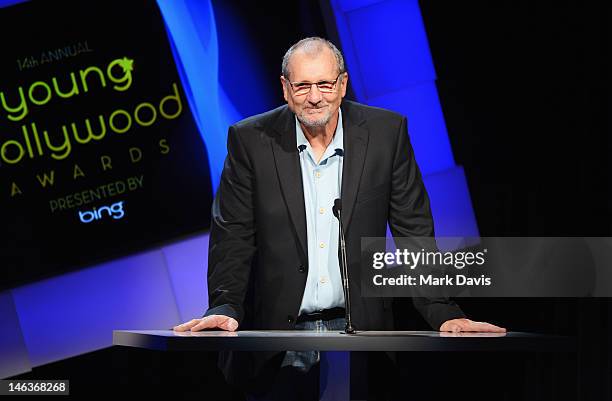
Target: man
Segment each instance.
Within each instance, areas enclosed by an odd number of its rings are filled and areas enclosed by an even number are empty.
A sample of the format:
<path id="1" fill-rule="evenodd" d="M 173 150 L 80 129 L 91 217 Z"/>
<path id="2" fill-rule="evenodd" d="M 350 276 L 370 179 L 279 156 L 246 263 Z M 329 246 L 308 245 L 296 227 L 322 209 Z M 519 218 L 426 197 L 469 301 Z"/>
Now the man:
<path id="1" fill-rule="evenodd" d="M 195 331 L 214 328 L 233 331 L 239 328 L 266 329 L 306 329 L 335 330 L 344 328 L 344 300 L 338 264 L 338 224 L 332 213 L 333 200 L 341 197 L 343 204 L 342 220 L 345 228 L 353 324 L 359 330 L 383 330 L 392 328 L 387 318 L 390 306 L 381 299 L 360 297 L 360 237 L 385 237 L 387 222 L 395 237 L 434 237 L 433 225 L 428 198 L 408 139 L 406 118 L 394 113 L 344 100 L 348 79 L 342 55 L 332 43 L 320 38 L 306 38 L 288 49 L 283 61 L 281 83 L 286 105 L 230 126 L 228 137 L 228 153 L 212 212 L 213 218 L 210 240 L 208 278 L 210 307 L 202 319 L 195 319 L 176 327 L 177 331 Z M 318 363 L 318 352 L 276 353 L 222 353 L 220 363 L 229 382 L 261 377 L 267 372 L 273 376 L 295 371 L 306 374 Z M 444 331 L 506 331 L 494 325 L 468 320 L 454 302 L 444 298 L 414 298 L 414 305 L 434 329 Z"/>

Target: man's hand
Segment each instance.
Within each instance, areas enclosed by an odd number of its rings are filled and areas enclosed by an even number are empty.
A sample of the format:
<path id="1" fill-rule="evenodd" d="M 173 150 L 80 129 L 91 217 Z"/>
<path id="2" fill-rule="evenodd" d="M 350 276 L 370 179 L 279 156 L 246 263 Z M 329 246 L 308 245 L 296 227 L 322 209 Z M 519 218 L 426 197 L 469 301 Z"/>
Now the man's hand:
<path id="1" fill-rule="evenodd" d="M 439 331 L 444 332 L 481 332 L 504 333 L 506 332 L 506 329 L 486 322 L 479 322 L 464 318 L 460 318 L 458 319 L 452 319 L 445 322 L 440 326 Z"/>
<path id="2" fill-rule="evenodd" d="M 200 319 L 193 319 L 190 321 L 174 327 L 172 330 L 182 332 L 191 330 L 190 331 L 194 332 L 206 329 L 217 328 L 228 331 L 235 331 L 238 327 L 238 322 L 233 318 L 223 315 L 211 315 Z"/>

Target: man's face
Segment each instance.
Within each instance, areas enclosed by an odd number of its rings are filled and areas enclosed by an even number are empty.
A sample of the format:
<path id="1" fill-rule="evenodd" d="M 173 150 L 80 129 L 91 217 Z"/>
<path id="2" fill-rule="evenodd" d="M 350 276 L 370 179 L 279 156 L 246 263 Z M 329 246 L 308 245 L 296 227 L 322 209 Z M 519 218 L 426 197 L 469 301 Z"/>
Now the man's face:
<path id="1" fill-rule="evenodd" d="M 325 48 L 317 54 L 311 55 L 299 50 L 290 57 L 288 68 L 290 72 L 290 77 L 281 77 L 284 97 L 289 107 L 295 114 L 300 122 L 307 127 L 318 127 L 325 126 L 338 112 L 342 98 L 345 96 L 348 78 L 348 73 L 339 74 L 334 54 L 330 49 Z M 310 91 L 306 94 L 301 95 L 296 93 L 289 83 L 315 83 L 325 81 L 333 81 L 338 77 L 337 83 L 332 93 L 322 93 L 316 85 L 311 85 Z"/>

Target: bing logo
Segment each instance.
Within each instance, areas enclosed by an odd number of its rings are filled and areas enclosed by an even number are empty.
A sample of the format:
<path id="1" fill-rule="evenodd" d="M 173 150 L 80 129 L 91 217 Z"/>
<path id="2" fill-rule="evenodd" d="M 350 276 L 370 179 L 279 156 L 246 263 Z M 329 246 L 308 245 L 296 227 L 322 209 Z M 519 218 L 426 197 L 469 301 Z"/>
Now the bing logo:
<path id="1" fill-rule="evenodd" d="M 82 223 L 88 223 L 105 218 L 106 216 L 111 217 L 116 220 L 123 218 L 125 214 L 123 207 L 123 201 L 119 201 L 109 206 L 104 206 L 97 208 L 94 207 L 91 211 L 78 211 L 79 218 Z"/>

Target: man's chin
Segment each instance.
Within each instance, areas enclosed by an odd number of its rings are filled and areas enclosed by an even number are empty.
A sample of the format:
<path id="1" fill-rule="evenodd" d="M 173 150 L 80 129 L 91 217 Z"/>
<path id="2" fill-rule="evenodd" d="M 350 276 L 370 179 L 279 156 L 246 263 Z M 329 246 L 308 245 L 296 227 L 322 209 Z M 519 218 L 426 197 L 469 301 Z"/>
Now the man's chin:
<path id="1" fill-rule="evenodd" d="M 312 119 L 306 118 L 302 115 L 297 119 L 305 126 L 311 128 L 320 127 L 324 126 L 329 122 L 330 118 L 330 116 L 326 116 L 323 118 L 316 119 Z"/>

